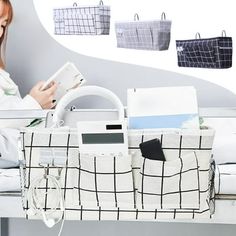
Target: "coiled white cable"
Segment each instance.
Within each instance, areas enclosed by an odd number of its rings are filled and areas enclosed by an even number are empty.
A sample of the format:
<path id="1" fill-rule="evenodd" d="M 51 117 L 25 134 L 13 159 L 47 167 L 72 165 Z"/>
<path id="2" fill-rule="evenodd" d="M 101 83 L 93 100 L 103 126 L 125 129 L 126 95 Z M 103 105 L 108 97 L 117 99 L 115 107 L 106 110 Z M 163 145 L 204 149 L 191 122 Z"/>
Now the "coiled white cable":
<path id="1" fill-rule="evenodd" d="M 36 178 L 32 184 L 30 184 L 30 189 L 29 187 L 28 195 L 29 209 L 35 214 L 41 214 L 44 222 L 46 226 L 50 228 L 57 224 L 58 223 L 63 219 L 60 230 L 58 236 L 62 235 L 61 234 L 64 223 L 64 220 L 63 215 L 65 214 L 65 210 L 63 193 L 61 185 L 58 179 L 59 178 L 52 175 L 45 174 L 43 177 Z M 45 192 L 45 189 L 40 189 L 42 182 L 48 180 L 48 183 L 50 187 L 49 190 L 52 189 L 56 191 L 53 194 L 53 206 L 50 206 L 50 212 L 48 213 L 44 209 L 44 200 L 47 195 L 49 195 L 48 191 Z M 61 217 L 55 219 L 51 216 L 58 210 L 59 207 L 61 212 L 62 212 Z"/>

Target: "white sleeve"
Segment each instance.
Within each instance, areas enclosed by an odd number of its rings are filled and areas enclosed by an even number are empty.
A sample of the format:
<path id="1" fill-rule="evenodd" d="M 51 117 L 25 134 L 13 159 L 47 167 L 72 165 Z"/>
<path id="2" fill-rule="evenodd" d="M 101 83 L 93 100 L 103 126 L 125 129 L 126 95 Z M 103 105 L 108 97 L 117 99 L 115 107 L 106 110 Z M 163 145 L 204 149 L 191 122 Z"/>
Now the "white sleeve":
<path id="1" fill-rule="evenodd" d="M 8 161 L 16 164 L 17 165 L 19 161 L 18 155 L 18 142 L 20 134 L 19 130 L 15 129 L 5 128 L 1 129 L 0 130 L 0 161 Z"/>
<path id="2" fill-rule="evenodd" d="M 0 109 L 3 110 L 27 110 L 42 109 L 38 102 L 32 97 L 30 95 L 26 95 L 23 99 L 20 97 L 16 96 L 12 96 L 2 95 L 0 99 Z M 0 120 L 0 129 L 1 127 L 16 128 L 28 126 L 31 121 L 32 120 L 19 119 L 21 120 L 10 120 L 4 119 L 6 120 Z"/>
<path id="3" fill-rule="evenodd" d="M 36 109 L 42 109 L 40 105 L 34 98 L 29 95 L 26 95 L 22 100 L 22 98 L 18 96 L 14 96 L 2 95 L 0 99 L 1 110 L 19 110 Z"/>

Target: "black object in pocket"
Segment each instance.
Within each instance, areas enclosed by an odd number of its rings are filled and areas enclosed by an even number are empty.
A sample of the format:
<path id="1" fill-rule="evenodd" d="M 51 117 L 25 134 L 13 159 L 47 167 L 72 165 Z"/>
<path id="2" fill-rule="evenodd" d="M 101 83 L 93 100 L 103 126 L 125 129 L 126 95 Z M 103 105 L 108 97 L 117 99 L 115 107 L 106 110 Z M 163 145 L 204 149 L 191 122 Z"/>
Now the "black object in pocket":
<path id="1" fill-rule="evenodd" d="M 141 143 L 140 144 L 139 146 L 143 157 L 154 160 L 158 160 L 165 161 L 165 158 L 160 141 L 157 139 L 152 139 L 154 140 L 149 140 L 145 142 Z"/>

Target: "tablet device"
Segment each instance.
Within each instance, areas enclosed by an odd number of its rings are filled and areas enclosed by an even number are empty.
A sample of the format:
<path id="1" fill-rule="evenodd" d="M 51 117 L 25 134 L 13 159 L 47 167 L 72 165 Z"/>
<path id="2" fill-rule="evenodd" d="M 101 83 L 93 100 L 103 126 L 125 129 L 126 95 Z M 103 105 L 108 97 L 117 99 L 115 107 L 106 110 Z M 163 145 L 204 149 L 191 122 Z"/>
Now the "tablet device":
<path id="1" fill-rule="evenodd" d="M 57 102 L 70 90 L 78 87 L 82 85 L 86 82 L 85 78 L 83 76 L 74 64 L 70 62 L 68 62 L 62 66 L 59 70 L 48 79 L 42 87 L 41 90 L 44 90 L 50 87 L 50 83 L 53 81 L 57 82 L 58 83 L 58 87 L 55 95 L 55 99 Z"/>

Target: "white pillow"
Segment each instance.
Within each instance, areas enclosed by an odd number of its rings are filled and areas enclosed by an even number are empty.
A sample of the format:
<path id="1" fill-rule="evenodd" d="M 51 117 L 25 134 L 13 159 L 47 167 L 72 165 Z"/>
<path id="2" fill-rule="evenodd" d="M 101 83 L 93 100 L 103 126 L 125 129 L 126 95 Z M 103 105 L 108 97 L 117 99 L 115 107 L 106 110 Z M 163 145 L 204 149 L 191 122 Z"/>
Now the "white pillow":
<path id="1" fill-rule="evenodd" d="M 236 118 L 204 118 L 204 122 L 203 124 L 215 129 L 216 132 L 215 135 L 213 146 L 213 152 L 214 158 L 217 164 L 230 163 L 236 163 Z"/>
<path id="2" fill-rule="evenodd" d="M 213 157 L 215 160 L 217 164 L 230 163 L 236 163 L 236 134 L 221 134 L 216 132 L 216 135 L 213 144 Z"/>

